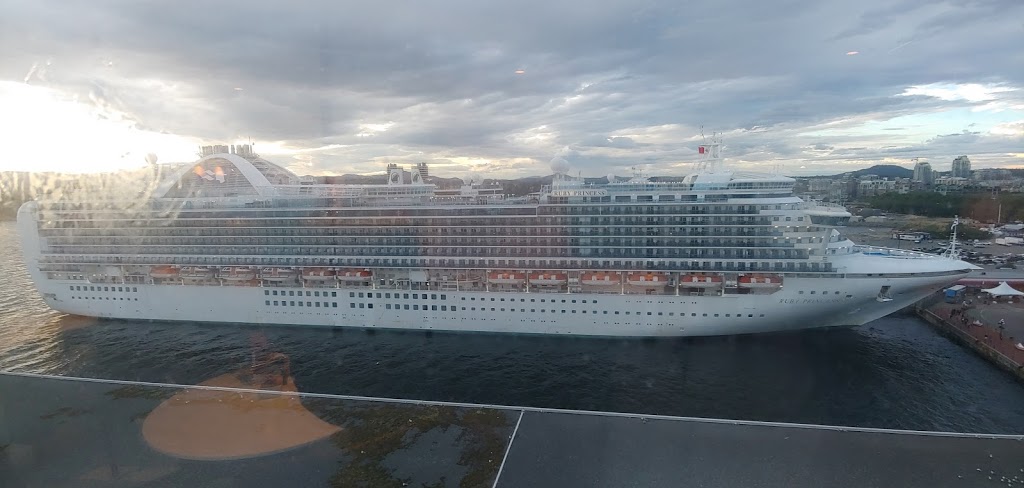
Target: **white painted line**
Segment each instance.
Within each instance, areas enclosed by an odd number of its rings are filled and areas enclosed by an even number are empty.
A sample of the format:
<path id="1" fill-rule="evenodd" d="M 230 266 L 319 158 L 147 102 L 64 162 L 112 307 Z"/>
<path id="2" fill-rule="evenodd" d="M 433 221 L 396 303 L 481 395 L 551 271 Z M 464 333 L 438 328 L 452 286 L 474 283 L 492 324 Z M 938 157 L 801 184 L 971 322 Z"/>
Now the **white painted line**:
<path id="1" fill-rule="evenodd" d="M 417 405 L 447 406 L 465 408 L 480 408 L 547 413 L 662 420 L 683 421 L 703 423 L 805 429 L 853 432 L 918 435 L 927 436 L 1017 440 L 1024 441 L 1024 434 L 996 434 L 906 430 L 777 422 L 722 419 L 635 413 L 580 410 L 470 403 L 420 400 L 333 394 L 294 392 L 284 392 L 269 390 L 134 381 L 88 378 L 9 371 L 0 371 L 0 376 L 9 376 L 66 381 L 75 381 L 113 385 L 145 386 L 163 388 L 221 391 L 243 393 L 274 394 L 285 396 Z"/>
<path id="2" fill-rule="evenodd" d="M 526 411 L 521 409 L 520 414 L 513 432 L 510 438 L 500 466 L 495 478 L 492 488 L 496 488 L 500 479 L 502 472 L 513 443 L 517 434 L 520 425 L 523 417 Z"/>

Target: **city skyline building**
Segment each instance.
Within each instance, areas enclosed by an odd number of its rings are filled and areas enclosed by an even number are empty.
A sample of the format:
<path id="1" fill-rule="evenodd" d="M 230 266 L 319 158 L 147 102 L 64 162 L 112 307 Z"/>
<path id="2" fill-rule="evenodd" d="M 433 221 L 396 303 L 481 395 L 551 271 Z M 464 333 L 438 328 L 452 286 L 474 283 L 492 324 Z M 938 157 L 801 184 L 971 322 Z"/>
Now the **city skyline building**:
<path id="1" fill-rule="evenodd" d="M 961 155 L 953 160 L 952 167 L 951 176 L 962 178 L 970 178 L 971 174 L 971 163 L 969 159 L 966 155 Z"/>
<path id="2" fill-rule="evenodd" d="M 912 180 L 926 185 L 930 185 L 934 183 L 935 179 L 935 174 L 929 162 L 917 162 L 914 167 Z"/>

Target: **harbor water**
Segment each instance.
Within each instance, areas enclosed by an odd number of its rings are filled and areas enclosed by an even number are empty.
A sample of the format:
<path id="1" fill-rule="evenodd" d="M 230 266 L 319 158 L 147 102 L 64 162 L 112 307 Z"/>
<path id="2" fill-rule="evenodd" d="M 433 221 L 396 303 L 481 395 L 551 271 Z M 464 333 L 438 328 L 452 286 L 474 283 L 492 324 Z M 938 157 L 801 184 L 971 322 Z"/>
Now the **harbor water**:
<path id="1" fill-rule="evenodd" d="M 111 379 L 193 384 L 246 366 L 255 348 L 287 355 L 298 390 L 307 392 L 670 415 L 903 429 L 1024 434 L 1024 384 L 935 332 L 913 315 L 894 315 L 860 327 L 747 336 L 653 340 L 580 338 L 296 327 L 105 320 L 69 316 L 49 310 L 33 288 L 22 261 L 13 222 L 3 222 L 0 231 L 0 370 Z"/>

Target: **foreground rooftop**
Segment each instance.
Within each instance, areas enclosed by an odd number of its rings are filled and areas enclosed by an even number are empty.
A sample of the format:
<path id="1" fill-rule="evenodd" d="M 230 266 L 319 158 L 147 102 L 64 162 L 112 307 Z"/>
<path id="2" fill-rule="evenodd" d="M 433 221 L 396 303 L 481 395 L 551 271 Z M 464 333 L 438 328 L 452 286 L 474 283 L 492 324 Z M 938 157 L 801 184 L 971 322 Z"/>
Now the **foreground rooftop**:
<path id="1" fill-rule="evenodd" d="M 287 388 L 272 392 L 211 385 L 194 387 L 0 373 L 0 456 L 0 486 L 518 486 L 771 487 L 836 486 L 1016 486 L 1024 483 L 1024 436 L 952 434 L 716 420 L 302 394 Z M 231 428 L 245 428 L 248 440 L 244 450 L 212 452 L 209 436 L 190 439 L 196 428 L 183 428 L 171 450 L 146 434 L 154 422 L 204 423 L 213 405 L 238 417 Z M 260 438 L 279 441 L 280 423 L 298 415 L 302 409 L 332 427 L 312 430 L 308 438 L 275 443 L 270 452 L 260 451 Z M 163 425 L 163 436 L 173 433 L 172 425 Z"/>

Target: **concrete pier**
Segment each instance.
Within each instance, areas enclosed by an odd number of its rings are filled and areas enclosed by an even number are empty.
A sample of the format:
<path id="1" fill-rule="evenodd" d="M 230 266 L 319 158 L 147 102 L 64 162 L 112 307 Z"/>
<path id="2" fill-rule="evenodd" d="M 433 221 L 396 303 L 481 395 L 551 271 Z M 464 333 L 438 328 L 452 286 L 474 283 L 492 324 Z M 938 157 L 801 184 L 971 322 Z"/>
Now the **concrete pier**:
<path id="1" fill-rule="evenodd" d="M 1024 380 L 1024 308 L 1024 301 L 993 300 L 989 297 L 974 295 L 968 297 L 970 304 L 957 303 L 953 304 L 945 303 L 941 291 L 935 295 L 920 302 L 915 306 L 915 313 L 940 332 L 974 351 L 999 367 Z"/>

